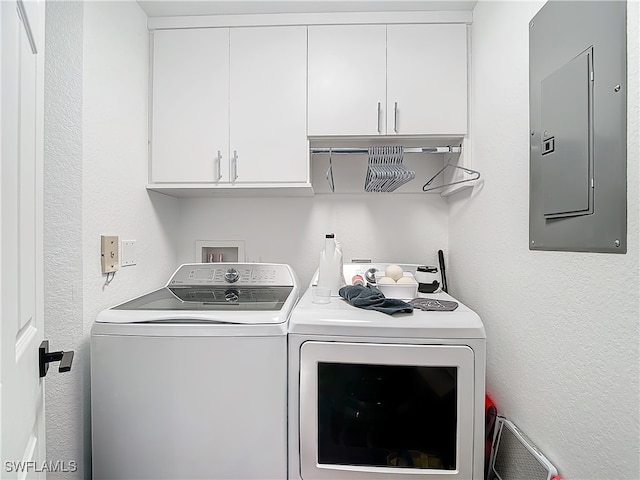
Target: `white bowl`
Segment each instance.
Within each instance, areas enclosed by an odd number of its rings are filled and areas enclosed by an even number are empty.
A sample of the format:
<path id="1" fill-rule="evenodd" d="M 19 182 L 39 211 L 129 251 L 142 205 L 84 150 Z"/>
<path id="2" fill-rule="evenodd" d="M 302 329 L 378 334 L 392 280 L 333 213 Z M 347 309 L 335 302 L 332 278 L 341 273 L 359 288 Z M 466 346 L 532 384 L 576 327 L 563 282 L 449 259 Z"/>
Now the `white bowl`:
<path id="1" fill-rule="evenodd" d="M 408 272 L 404 272 L 404 277 L 411 277 L 414 281 L 413 283 L 397 284 L 399 283 L 391 284 L 377 284 L 377 288 L 384 294 L 386 298 L 389 298 L 405 300 L 410 300 L 416 298 L 418 286 L 418 284 L 415 280 L 412 274 Z M 377 279 L 384 275 L 383 273 L 377 277 Z"/>

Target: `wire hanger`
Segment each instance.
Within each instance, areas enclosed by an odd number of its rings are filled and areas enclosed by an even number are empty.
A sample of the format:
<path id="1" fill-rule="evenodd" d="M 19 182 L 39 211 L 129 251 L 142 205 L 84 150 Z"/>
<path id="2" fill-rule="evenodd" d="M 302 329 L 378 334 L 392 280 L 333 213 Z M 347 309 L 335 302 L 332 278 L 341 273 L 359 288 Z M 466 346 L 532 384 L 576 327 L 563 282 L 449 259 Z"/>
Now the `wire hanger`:
<path id="1" fill-rule="evenodd" d="M 415 178 L 415 172 L 403 164 L 404 150 L 403 146 L 373 146 L 368 148 L 368 162 L 364 190 L 367 192 L 392 192 L 402 185 Z"/>
<path id="2" fill-rule="evenodd" d="M 335 193 L 335 187 L 333 175 L 332 160 L 332 150 L 330 147 L 329 152 L 329 167 L 326 173 L 325 177 L 331 189 L 332 193 Z"/>
<path id="3" fill-rule="evenodd" d="M 422 188 L 423 192 L 427 192 L 436 189 L 448 187 L 454 185 L 468 182 L 480 179 L 480 172 L 475 170 L 460 166 L 451 164 L 449 159 L 445 165 L 429 180 L 424 184 Z M 464 179 L 437 186 L 430 186 L 433 181 L 448 168 L 450 167 L 461 170 L 468 174 L 474 176 L 471 178 Z"/>

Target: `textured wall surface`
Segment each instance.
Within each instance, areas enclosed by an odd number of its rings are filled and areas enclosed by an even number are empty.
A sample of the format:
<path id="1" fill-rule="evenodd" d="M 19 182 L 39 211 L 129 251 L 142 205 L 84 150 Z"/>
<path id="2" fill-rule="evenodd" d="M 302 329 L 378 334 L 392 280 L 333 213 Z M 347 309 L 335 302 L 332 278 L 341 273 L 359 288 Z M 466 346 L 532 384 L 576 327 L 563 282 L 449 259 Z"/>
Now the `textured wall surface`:
<path id="1" fill-rule="evenodd" d="M 180 209 L 178 252 L 180 262 L 193 262 L 195 258 L 195 240 L 245 240 L 247 261 L 281 262 L 291 264 L 305 288 L 318 266 L 320 251 L 323 247 L 325 234 L 333 232 L 342 245 L 344 262 L 354 258 L 437 265 L 437 249 L 447 250 L 448 210 L 446 200 L 438 195 L 427 194 L 385 195 L 355 195 L 318 195 L 312 198 L 278 198 L 182 199 Z"/>
<path id="2" fill-rule="evenodd" d="M 628 3 L 628 253 L 624 255 L 533 251 L 528 250 L 528 23 L 544 2 L 479 2 L 475 9 L 472 30 L 471 132 L 473 140 L 473 167 L 483 172 L 484 184 L 472 192 L 450 200 L 450 291 L 481 314 L 486 326 L 488 340 L 487 389 L 503 414 L 515 422 L 559 468 L 565 480 L 640 479 L 639 454 L 639 253 L 639 188 L 638 107 L 639 101 L 638 2 Z"/>
<path id="3" fill-rule="evenodd" d="M 172 236 L 177 211 L 175 199 L 161 195 L 148 194 L 144 188 L 147 178 L 148 72 L 149 38 L 146 26 L 146 16 L 135 2 L 86 2 L 84 7 L 83 156 L 83 309 L 85 342 L 82 347 L 88 349 L 90 328 L 100 310 L 162 286 L 176 265 Z M 100 270 L 100 235 L 118 235 L 121 240 L 137 239 L 137 266 L 122 267 L 108 285 Z M 89 372 L 87 368 L 85 378 L 85 435 L 89 426 Z"/>
<path id="4" fill-rule="evenodd" d="M 82 157 L 82 30 L 83 7 L 81 2 L 51 2 L 46 5 L 45 110 L 44 234 L 45 242 L 44 254 L 45 300 L 45 338 L 49 338 L 51 349 L 76 350 L 72 371 L 60 375 L 54 367 L 46 378 L 47 460 L 77 461 L 81 472 L 85 467 L 83 424 L 82 420 L 85 369 L 88 364 L 82 345 L 84 341 L 82 309 L 83 296 L 82 287 Z M 62 473 L 50 473 L 49 479 L 64 478 Z"/>
<path id="5" fill-rule="evenodd" d="M 47 5 L 48 26 L 47 111 L 45 191 L 46 295 L 46 330 L 55 348 L 72 349 L 76 352 L 72 373 L 47 377 L 47 431 L 49 460 L 74 460 L 80 464 L 77 472 L 50 474 L 49 478 L 91 478 L 89 333 L 91 326 L 100 310 L 162 285 L 176 266 L 173 232 L 177 211 L 176 199 L 146 192 L 147 154 L 148 35 L 146 17 L 135 2 L 53 2 Z M 100 272 L 100 235 L 118 235 L 122 239 L 137 239 L 137 265 L 121 268 L 108 286 Z"/>

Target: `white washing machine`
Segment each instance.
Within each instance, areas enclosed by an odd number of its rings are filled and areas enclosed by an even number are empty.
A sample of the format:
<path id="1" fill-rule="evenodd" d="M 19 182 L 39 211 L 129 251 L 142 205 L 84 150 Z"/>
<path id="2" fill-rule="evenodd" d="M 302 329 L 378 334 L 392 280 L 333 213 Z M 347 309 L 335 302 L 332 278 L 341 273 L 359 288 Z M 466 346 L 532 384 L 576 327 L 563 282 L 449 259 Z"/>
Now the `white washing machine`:
<path id="1" fill-rule="evenodd" d="M 91 386 L 93 479 L 284 479 L 287 474 L 287 321 L 299 295 L 298 281 L 291 267 L 280 264 L 245 264 L 216 263 L 182 265 L 163 288 L 99 313 L 91 332 Z"/>
<path id="2" fill-rule="evenodd" d="M 314 304 L 310 288 L 301 298 L 291 316 L 289 324 L 289 479 L 415 479 L 480 480 L 484 478 L 484 418 L 486 337 L 482 321 L 477 314 L 445 293 L 417 294 L 421 297 L 458 302 L 454 311 L 420 311 L 392 315 L 354 307 L 339 297 L 332 297 L 329 304 Z M 344 267 L 346 280 L 372 267 L 384 272 L 386 264 L 351 264 Z M 415 273 L 416 265 L 402 265 L 404 271 Z"/>

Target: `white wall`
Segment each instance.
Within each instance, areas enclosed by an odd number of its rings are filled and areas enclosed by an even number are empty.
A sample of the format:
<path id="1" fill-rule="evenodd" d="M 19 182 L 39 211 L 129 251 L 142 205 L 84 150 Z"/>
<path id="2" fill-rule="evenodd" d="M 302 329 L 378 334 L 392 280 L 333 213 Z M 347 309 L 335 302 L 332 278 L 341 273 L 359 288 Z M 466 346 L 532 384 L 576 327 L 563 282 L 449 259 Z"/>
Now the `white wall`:
<path id="1" fill-rule="evenodd" d="M 324 246 L 324 234 L 333 232 L 342 244 L 344 261 L 348 262 L 353 258 L 437 265 L 437 249 L 447 250 L 448 210 L 446 201 L 438 195 L 427 194 L 377 195 L 346 194 L 342 195 L 317 195 L 311 198 L 265 198 L 181 199 L 179 219 L 178 258 L 180 262 L 193 262 L 195 258 L 195 240 L 245 240 L 247 261 L 289 263 L 298 275 L 303 286 L 307 285 L 318 266 L 320 249 Z"/>
<path id="2" fill-rule="evenodd" d="M 54 348 L 73 349 L 76 353 L 72 373 L 64 375 L 49 374 L 47 378 L 47 415 L 48 459 L 80 462 L 76 473 L 50 474 L 49 478 L 90 478 L 90 397 L 89 332 L 99 310 L 162 285 L 176 266 L 176 259 L 172 233 L 177 213 L 177 202 L 173 198 L 146 192 L 147 160 L 148 34 L 145 15 L 136 2 L 106 2 L 64 3 L 52 2 L 46 6 L 49 25 L 47 44 L 51 55 L 45 91 L 51 105 L 45 114 L 47 123 L 52 128 L 47 137 L 46 203 L 47 211 L 45 239 L 47 283 L 45 327 Z M 100 237 L 104 234 L 137 240 L 137 265 L 121 268 L 108 286 L 100 272 Z"/>
<path id="3" fill-rule="evenodd" d="M 450 291 L 479 312 L 485 323 L 488 343 L 487 390 L 497 403 L 502 414 L 513 420 L 559 468 L 565 480 L 640 479 L 639 455 L 638 315 L 639 309 L 639 182 L 638 111 L 639 99 L 638 2 L 629 2 L 628 61 L 628 251 L 627 255 L 528 251 L 528 23 L 544 2 L 479 2 L 475 9 L 472 30 L 472 104 L 473 166 L 483 173 L 484 185 L 469 195 L 458 196 L 450 201 Z"/>
<path id="4" fill-rule="evenodd" d="M 59 375 L 56 367 L 50 368 L 46 380 L 47 459 L 80 462 L 80 468 L 84 469 L 85 459 L 84 446 L 87 439 L 83 431 L 83 403 L 86 356 L 84 352 L 85 334 L 82 314 L 83 302 L 82 273 L 82 133 L 82 63 L 83 6 L 78 2 L 49 2 L 46 7 L 45 90 L 44 231 L 45 247 L 45 338 L 49 339 L 51 349 L 75 350 L 76 354 L 72 371 Z"/>

